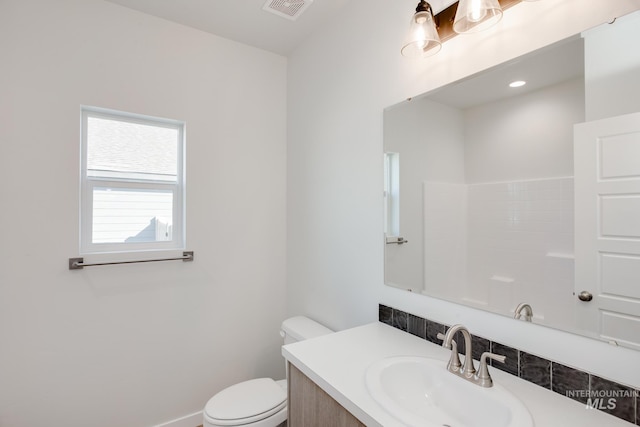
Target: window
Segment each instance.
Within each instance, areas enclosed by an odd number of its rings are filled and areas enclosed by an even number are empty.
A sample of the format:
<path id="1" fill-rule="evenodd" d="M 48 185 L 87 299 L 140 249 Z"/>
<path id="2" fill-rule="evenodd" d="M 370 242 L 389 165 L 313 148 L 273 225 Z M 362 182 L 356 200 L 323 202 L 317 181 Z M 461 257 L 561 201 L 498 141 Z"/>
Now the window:
<path id="1" fill-rule="evenodd" d="M 90 107 L 82 107 L 81 240 L 81 253 L 127 252 L 149 250 L 184 249 L 184 123 L 178 121 L 144 116 Z"/>
<path id="2" fill-rule="evenodd" d="M 387 152 L 384 155 L 384 232 L 386 236 L 400 236 L 399 212 L 400 208 L 399 204 L 400 200 L 399 169 L 399 153 Z"/>

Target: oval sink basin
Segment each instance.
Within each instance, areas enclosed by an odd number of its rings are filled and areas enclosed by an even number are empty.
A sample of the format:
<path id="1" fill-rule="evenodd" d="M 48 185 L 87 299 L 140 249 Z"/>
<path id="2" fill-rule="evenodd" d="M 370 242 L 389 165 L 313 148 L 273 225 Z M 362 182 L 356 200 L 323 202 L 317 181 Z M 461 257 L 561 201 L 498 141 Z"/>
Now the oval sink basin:
<path id="1" fill-rule="evenodd" d="M 533 421 L 528 410 L 519 399 L 503 387 L 494 383 L 493 387 L 483 388 L 447 371 L 445 362 L 429 358 L 409 356 L 399 356 L 379 360 L 371 365 L 366 372 L 366 381 L 367 387 L 374 400 L 395 418 L 407 426 L 426 427 L 533 427 Z"/>

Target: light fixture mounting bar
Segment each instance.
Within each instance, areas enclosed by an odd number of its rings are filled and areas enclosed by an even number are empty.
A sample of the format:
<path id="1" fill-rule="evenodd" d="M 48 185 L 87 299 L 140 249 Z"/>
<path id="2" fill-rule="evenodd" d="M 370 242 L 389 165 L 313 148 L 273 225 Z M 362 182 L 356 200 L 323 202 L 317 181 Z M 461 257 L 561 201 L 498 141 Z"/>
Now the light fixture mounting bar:
<path id="1" fill-rule="evenodd" d="M 442 43 L 458 35 L 453 29 L 453 24 L 458 6 L 458 2 L 456 2 L 435 15 L 435 21 L 440 39 Z M 498 0 L 503 11 L 521 2 L 523 0 Z"/>

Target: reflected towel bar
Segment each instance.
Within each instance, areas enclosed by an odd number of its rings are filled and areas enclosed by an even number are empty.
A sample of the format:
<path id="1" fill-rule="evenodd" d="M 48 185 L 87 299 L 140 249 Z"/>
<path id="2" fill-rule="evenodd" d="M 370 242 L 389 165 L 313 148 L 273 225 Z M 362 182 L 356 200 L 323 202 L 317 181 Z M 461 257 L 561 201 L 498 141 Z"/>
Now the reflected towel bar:
<path id="1" fill-rule="evenodd" d="M 194 251 L 183 251 L 182 257 L 168 258 L 156 259 L 142 260 L 120 261 L 113 262 L 95 263 L 84 263 L 84 258 L 80 257 L 74 258 L 69 258 L 69 270 L 74 270 L 83 269 L 84 267 L 97 266 L 112 265 L 121 264 L 144 263 L 148 262 L 171 261 L 177 260 L 188 261 L 194 261 Z"/>
<path id="2" fill-rule="evenodd" d="M 402 237 L 387 237 L 385 241 L 386 244 L 395 244 L 402 245 L 409 242 L 407 240 Z"/>

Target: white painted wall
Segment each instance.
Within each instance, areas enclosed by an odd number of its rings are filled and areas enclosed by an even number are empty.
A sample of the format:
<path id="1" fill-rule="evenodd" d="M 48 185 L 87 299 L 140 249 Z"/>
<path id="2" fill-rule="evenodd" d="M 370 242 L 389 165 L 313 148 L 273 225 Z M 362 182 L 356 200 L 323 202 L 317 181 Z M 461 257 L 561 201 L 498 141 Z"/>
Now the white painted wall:
<path id="1" fill-rule="evenodd" d="M 330 25 L 310 39 L 288 59 L 288 203 L 288 309 L 290 313 L 304 312 L 315 316 L 332 328 L 343 328 L 377 320 L 378 302 L 446 323 L 465 323 L 476 333 L 570 365 L 578 366 L 609 378 L 640 387 L 640 372 L 630 372 L 626 367 L 635 364 L 639 353 L 623 348 L 615 348 L 601 342 L 417 295 L 383 285 L 382 204 L 382 112 L 385 107 L 572 35 L 640 7 L 639 0 L 623 0 L 596 3 L 584 0 L 549 0 L 522 3 L 506 11 L 503 20 L 492 30 L 467 37 L 458 37 L 445 43 L 439 55 L 423 61 L 413 61 L 400 56 L 399 47 L 416 3 L 408 0 L 371 0 L 364 5 L 360 2 L 349 3 Z"/>
<path id="2" fill-rule="evenodd" d="M 640 110 L 640 79 L 637 78 L 640 67 L 640 51 L 637 47 L 637 41 L 640 37 L 640 11 L 617 20 L 613 25 L 604 26 L 585 32 L 585 72 L 587 108 L 586 113 L 586 120 L 591 121 L 635 112 Z"/>
<path id="3" fill-rule="evenodd" d="M 286 58 L 157 19 L 101 0 L 1 0 L 0 7 L 0 179 L 2 239 L 0 246 L 0 425 L 4 427 L 49 426 L 137 427 L 157 424 L 199 411 L 213 394 L 231 383 L 258 376 L 284 376 L 278 329 L 285 315 Z M 82 271 L 68 271 L 67 258 L 78 255 L 80 104 L 85 104 L 186 121 L 187 127 L 187 245 L 196 254 L 194 263 L 175 262 L 88 268 Z"/>
<path id="4" fill-rule="evenodd" d="M 583 79 L 574 79 L 529 93 L 467 109 L 464 113 L 465 139 L 465 169 L 467 184 L 551 178 L 573 176 L 573 124 L 583 122 L 585 114 L 584 83 Z"/>

